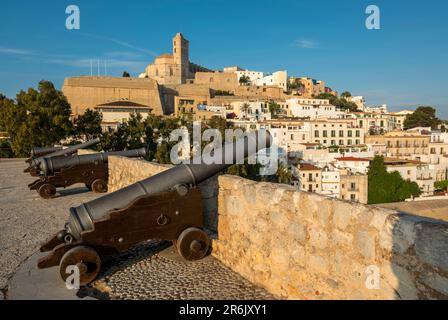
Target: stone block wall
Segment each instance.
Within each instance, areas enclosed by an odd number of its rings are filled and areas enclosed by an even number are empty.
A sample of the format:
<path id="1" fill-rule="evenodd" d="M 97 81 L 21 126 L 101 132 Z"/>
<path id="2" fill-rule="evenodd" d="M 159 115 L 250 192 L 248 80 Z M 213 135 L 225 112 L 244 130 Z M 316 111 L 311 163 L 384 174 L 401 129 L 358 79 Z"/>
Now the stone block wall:
<path id="1" fill-rule="evenodd" d="M 399 213 L 395 211 L 322 197 L 316 194 L 300 192 L 290 187 L 267 183 L 259 183 L 231 176 L 220 176 L 219 181 L 218 240 L 214 242 L 213 254 L 229 267 L 251 281 L 265 288 L 279 298 L 302 299 L 448 299 L 448 223 L 440 221 Z"/>
<path id="2" fill-rule="evenodd" d="M 252 282 L 265 288 L 279 298 L 298 299 L 448 299 L 448 223 L 436 220 L 403 214 L 396 211 L 337 200 L 299 191 L 291 187 L 275 184 L 255 182 L 233 176 L 219 176 L 201 185 L 204 201 L 207 228 L 218 233 L 214 241 L 212 254 L 227 266 Z M 140 160 L 117 157 L 109 157 L 109 190 L 114 191 L 169 168 Z"/>

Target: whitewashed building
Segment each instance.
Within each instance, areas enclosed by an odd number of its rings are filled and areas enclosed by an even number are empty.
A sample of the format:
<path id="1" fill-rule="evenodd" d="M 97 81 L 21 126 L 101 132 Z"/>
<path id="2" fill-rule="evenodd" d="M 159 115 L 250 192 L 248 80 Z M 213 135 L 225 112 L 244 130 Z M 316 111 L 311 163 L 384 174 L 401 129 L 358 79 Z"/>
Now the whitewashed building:
<path id="1" fill-rule="evenodd" d="M 286 103 L 288 106 L 289 115 L 294 117 L 303 118 L 309 118 L 313 120 L 321 118 L 338 118 L 345 114 L 345 112 L 340 111 L 334 106 L 330 104 L 329 100 L 325 99 L 313 99 L 295 98 L 286 100 Z"/>

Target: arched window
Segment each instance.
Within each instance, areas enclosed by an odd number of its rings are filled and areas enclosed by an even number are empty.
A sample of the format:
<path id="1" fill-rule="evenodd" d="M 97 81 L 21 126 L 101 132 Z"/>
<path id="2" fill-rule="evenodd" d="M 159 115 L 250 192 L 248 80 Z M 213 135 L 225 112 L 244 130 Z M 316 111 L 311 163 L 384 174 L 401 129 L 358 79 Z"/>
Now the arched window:
<path id="1" fill-rule="evenodd" d="M 174 69 L 170 68 L 170 76 L 173 76 L 173 70 Z"/>

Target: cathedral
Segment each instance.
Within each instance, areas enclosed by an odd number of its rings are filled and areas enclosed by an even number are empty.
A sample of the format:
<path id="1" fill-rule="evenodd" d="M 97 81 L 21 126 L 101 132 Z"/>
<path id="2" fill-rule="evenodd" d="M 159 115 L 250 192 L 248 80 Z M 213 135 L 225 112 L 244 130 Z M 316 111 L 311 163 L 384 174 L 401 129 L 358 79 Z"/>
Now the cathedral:
<path id="1" fill-rule="evenodd" d="M 177 33 L 173 40 L 173 50 L 172 54 L 164 54 L 156 58 L 154 62 L 147 67 L 145 71 L 140 77 L 147 77 L 155 80 L 162 85 L 174 85 L 185 84 L 189 80 L 195 78 L 195 72 L 211 72 L 208 69 L 197 65 L 190 62 L 189 57 L 189 41 L 183 37 L 182 33 Z"/>

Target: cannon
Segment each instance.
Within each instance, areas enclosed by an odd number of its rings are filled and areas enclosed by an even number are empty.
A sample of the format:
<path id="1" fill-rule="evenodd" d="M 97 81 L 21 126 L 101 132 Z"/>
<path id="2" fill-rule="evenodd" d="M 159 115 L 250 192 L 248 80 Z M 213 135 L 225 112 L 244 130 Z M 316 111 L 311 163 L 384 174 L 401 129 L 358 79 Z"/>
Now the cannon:
<path id="1" fill-rule="evenodd" d="M 59 271 L 64 282 L 68 277 L 67 266 L 78 266 L 81 285 L 87 285 L 96 278 L 101 269 L 101 262 L 103 257 L 121 253 L 142 242 L 152 239 L 171 241 L 181 257 L 188 261 L 203 259 L 209 250 L 209 238 L 203 227 L 202 197 L 198 184 L 206 180 L 232 165 L 263 149 L 270 147 L 272 138 L 267 130 L 247 134 L 236 142 L 224 145 L 221 149 L 223 158 L 231 160 L 220 164 L 205 164 L 199 158 L 191 164 L 182 164 L 117 191 L 70 209 L 68 221 L 63 229 L 41 246 L 41 251 L 50 253 L 38 261 L 38 268 L 47 268 L 59 265 Z"/>
<path id="2" fill-rule="evenodd" d="M 42 198 L 47 199 L 54 197 L 56 193 L 56 188 L 61 187 L 67 187 L 77 183 L 84 183 L 86 187 L 96 193 L 102 193 L 107 192 L 108 170 L 108 157 L 114 155 L 128 157 L 142 157 L 146 155 L 146 148 L 115 152 L 102 153 L 65 157 L 44 158 L 40 160 L 38 170 L 40 178 L 27 186 L 32 190 L 37 190 L 39 194 Z"/>
<path id="3" fill-rule="evenodd" d="M 59 151 L 63 149 L 63 147 L 34 147 L 36 148 L 32 148 L 30 158 L 28 158 L 25 162 L 29 165 L 27 169 L 24 170 L 25 173 L 29 173 L 34 177 L 38 176 L 38 173 L 36 169 L 32 164 L 34 159 L 48 155 L 57 151 Z"/>
<path id="4" fill-rule="evenodd" d="M 98 138 L 91 140 L 84 143 L 68 147 L 69 148 L 55 147 L 33 148 L 31 151 L 31 157 L 26 161 L 30 166 L 24 170 L 25 174 L 29 172 L 31 176 L 35 177 L 39 176 L 39 166 L 42 161 L 46 158 L 61 157 L 65 157 L 71 155 L 75 153 L 80 149 L 87 148 L 97 144 L 101 141 Z"/>

